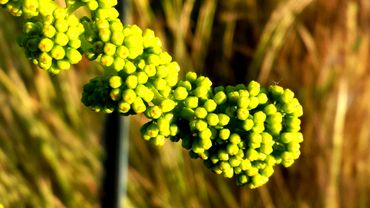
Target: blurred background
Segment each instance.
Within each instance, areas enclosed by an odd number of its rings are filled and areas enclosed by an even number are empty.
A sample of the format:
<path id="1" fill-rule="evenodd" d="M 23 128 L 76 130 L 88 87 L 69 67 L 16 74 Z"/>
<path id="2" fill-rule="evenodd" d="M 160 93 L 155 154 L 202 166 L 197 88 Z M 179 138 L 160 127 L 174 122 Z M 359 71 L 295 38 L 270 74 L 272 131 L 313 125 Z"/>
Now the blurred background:
<path id="1" fill-rule="evenodd" d="M 254 190 L 236 186 L 234 181 L 214 174 L 204 167 L 201 161 L 191 159 L 179 144 L 167 142 L 164 147 L 156 147 L 140 138 L 139 129 L 145 119 L 139 116 L 131 117 L 127 196 L 124 207 L 357 207 L 370 207 L 370 91 L 370 0 L 230 0 L 226 1 L 206 0 L 134 0 L 131 6 L 128 20 L 144 28 L 152 28 L 162 40 L 165 47 L 182 66 L 182 73 L 191 70 L 209 76 L 215 85 L 246 83 L 253 79 L 266 86 L 277 83 L 294 91 L 304 107 L 302 127 L 305 140 L 301 148 L 302 155 L 290 169 L 278 167 L 267 185 Z M 2 8 L 0 15 L 0 201 L 5 207 L 99 207 L 99 193 L 101 185 L 103 152 L 101 137 L 103 129 L 104 115 L 90 111 L 80 103 L 82 86 L 102 70 L 87 61 L 83 61 L 72 69 L 58 76 L 50 75 L 29 63 L 20 47 L 16 45 L 15 36 L 21 32 L 21 22 L 9 15 Z"/>

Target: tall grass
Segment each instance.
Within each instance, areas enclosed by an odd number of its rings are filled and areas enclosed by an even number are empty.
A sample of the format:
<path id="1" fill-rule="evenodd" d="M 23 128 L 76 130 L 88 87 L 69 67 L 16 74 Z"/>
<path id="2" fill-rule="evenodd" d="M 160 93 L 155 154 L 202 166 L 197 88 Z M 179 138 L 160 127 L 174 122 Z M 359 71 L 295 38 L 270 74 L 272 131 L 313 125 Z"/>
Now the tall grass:
<path id="1" fill-rule="evenodd" d="M 167 168 L 166 163 L 149 170 L 139 168 L 144 160 L 132 161 L 131 180 L 141 179 L 146 186 L 131 185 L 129 196 L 135 196 L 144 192 L 143 198 L 130 198 L 133 206 L 185 207 L 369 207 L 369 183 L 366 179 L 369 175 L 369 149 L 370 130 L 368 101 L 370 96 L 369 85 L 369 15 L 370 6 L 367 1 L 309 0 L 256 1 L 252 0 L 240 1 L 186 1 L 157 1 L 139 0 L 134 2 L 136 22 L 145 27 L 154 27 L 157 33 L 165 37 L 165 44 L 180 62 L 184 70 L 195 70 L 212 78 L 216 85 L 243 82 L 255 79 L 267 85 L 276 83 L 294 89 L 304 106 L 303 130 L 305 136 L 301 159 L 290 169 L 278 168 L 268 185 L 253 191 L 233 186 L 231 181 L 212 175 L 196 161 L 192 161 L 185 156 L 162 155 L 171 151 L 179 145 L 169 144 L 158 152 L 158 156 L 149 160 L 165 161 L 171 158 L 171 172 L 160 171 L 161 177 L 155 177 L 160 169 Z M 198 172 L 189 174 L 186 167 L 192 167 Z M 170 199 L 162 198 L 168 194 L 168 189 L 173 190 Z M 179 189 L 177 184 L 186 184 L 187 189 Z M 142 149 L 141 140 L 140 144 L 134 145 L 134 148 Z M 140 16 L 141 13 L 150 14 L 150 17 Z M 183 194 L 187 197 L 178 199 Z M 194 177 L 199 179 L 194 182 Z M 175 160 L 178 156 L 179 162 Z"/>
<path id="2" fill-rule="evenodd" d="M 1 10 L 0 18 L 0 130 L 0 203 L 7 207 L 91 207 L 98 204 L 98 194 L 101 171 L 100 159 L 102 155 L 99 138 L 101 126 L 101 115 L 94 114 L 82 106 L 79 100 L 83 83 L 87 81 L 91 73 L 85 73 L 89 66 L 81 64 L 72 70 L 57 77 L 48 74 L 36 68 L 25 58 L 23 50 L 16 44 L 15 35 L 19 33 L 21 24 Z"/>
<path id="3" fill-rule="evenodd" d="M 192 70 L 211 77 L 215 85 L 244 83 L 255 79 L 266 85 L 277 83 L 294 90 L 304 106 L 304 114 L 302 126 L 305 139 L 301 150 L 302 156 L 290 169 L 276 168 L 273 176 L 268 184 L 255 190 L 236 186 L 233 180 L 223 178 L 208 171 L 199 160 L 191 160 L 179 144 L 169 142 L 163 147 L 155 147 L 141 139 L 138 130 L 146 119 L 139 116 L 131 117 L 128 194 L 124 207 L 370 207 L 370 183 L 370 152 L 370 110 L 368 103 L 370 96 L 370 38 L 369 34 L 370 4 L 367 0 L 262 0 L 231 0 L 227 1 L 201 0 L 134 0 L 130 20 L 144 28 L 152 28 L 162 39 L 165 47 L 181 65 L 183 72 Z M 3 129 L 0 133 L 0 203 L 10 207 L 21 207 L 27 205 L 34 207 L 97 207 L 100 182 L 102 153 L 99 141 L 102 115 L 91 112 L 80 104 L 79 99 L 82 85 L 98 70 L 84 63 L 58 77 L 51 76 L 35 68 L 26 61 L 21 49 L 14 44 L 14 34 L 20 31 L 12 18 L 0 12 L 0 125 Z"/>

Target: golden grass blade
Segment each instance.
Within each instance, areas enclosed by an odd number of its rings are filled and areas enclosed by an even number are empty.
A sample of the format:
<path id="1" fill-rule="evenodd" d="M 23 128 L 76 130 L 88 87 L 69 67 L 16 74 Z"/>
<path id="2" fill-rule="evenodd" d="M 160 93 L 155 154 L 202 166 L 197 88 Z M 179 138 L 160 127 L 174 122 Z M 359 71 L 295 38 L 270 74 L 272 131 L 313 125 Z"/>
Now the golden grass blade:
<path id="1" fill-rule="evenodd" d="M 306 0 L 300 1 L 290 0 L 280 4 L 280 6 L 272 13 L 270 18 L 263 31 L 251 65 L 250 69 L 252 76 L 256 76 L 258 71 L 260 72 L 258 78 L 262 83 L 266 83 L 268 77 L 272 67 L 275 59 L 279 51 L 283 45 L 286 37 L 288 33 L 292 28 L 295 22 L 297 17 L 302 11 L 305 8 L 313 1 L 311 0 Z"/>
<path id="2" fill-rule="evenodd" d="M 201 74 L 204 70 L 204 64 L 206 56 L 207 50 L 209 46 L 210 37 L 212 33 L 212 29 L 216 11 L 217 5 L 217 1 L 213 0 L 205 0 L 201 6 L 193 39 L 192 44 L 192 51 L 193 49 L 191 56 L 195 67 Z"/>

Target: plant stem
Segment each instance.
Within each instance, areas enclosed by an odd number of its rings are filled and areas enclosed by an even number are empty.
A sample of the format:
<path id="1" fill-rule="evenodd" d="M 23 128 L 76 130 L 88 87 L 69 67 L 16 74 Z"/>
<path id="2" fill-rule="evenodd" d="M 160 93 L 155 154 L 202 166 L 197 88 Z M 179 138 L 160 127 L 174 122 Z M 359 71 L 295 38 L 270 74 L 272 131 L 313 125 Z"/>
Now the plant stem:
<path id="1" fill-rule="evenodd" d="M 129 121 L 127 117 L 120 116 L 118 113 L 112 113 L 107 116 L 105 124 L 104 140 L 105 156 L 104 165 L 105 173 L 103 181 L 101 207 L 106 208 L 115 208 L 122 207 L 122 202 L 126 194 L 127 178 L 128 154 L 129 136 L 128 138 L 129 125 Z"/>
<path id="2" fill-rule="evenodd" d="M 127 188 L 128 164 L 129 129 L 129 118 L 121 115 L 115 112 L 107 116 L 105 125 L 105 130 L 103 139 L 105 144 L 104 145 L 106 157 L 104 162 L 105 174 L 103 181 L 101 204 L 101 208 L 118 208 L 123 207 L 126 198 Z M 126 12 L 127 10 L 128 0 L 123 0 L 118 2 L 117 9 L 120 13 L 121 20 L 125 19 Z"/>
<path id="3" fill-rule="evenodd" d="M 85 4 L 84 2 L 77 2 L 75 3 L 67 6 L 68 10 L 68 14 L 72 14 L 73 13 L 79 8 L 82 6 L 86 5 Z"/>

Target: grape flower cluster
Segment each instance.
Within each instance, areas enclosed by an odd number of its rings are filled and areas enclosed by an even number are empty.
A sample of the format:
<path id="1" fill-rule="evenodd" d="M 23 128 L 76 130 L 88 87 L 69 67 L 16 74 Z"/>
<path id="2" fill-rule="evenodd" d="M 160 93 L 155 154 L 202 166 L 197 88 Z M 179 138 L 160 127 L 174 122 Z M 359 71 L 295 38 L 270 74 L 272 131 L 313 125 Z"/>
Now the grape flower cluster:
<path id="1" fill-rule="evenodd" d="M 87 106 L 98 112 L 111 113 L 115 111 L 125 115 L 134 115 L 143 113 L 149 121 L 141 127 L 142 138 L 157 145 L 162 145 L 168 140 L 181 143 L 183 148 L 187 150 L 192 158 L 198 158 L 204 161 L 205 166 L 215 173 L 220 174 L 227 178 L 236 178 L 237 185 L 246 185 L 252 189 L 265 184 L 273 173 L 275 165 L 291 166 L 300 155 L 300 143 L 304 141 L 300 129 L 303 109 L 295 95 L 291 90 L 275 85 L 265 88 L 255 81 L 234 86 L 212 86 L 212 82 L 207 76 L 199 76 L 194 72 L 188 72 L 183 80 L 179 80 L 180 67 L 163 48 L 160 40 L 150 28 L 143 30 L 135 25 L 124 25 L 118 18 L 119 14 L 115 7 L 118 0 L 68 0 L 66 9 L 49 0 L 0 0 L 0 5 L 7 9 L 13 16 L 23 16 L 25 20 L 23 33 L 18 39 L 19 45 L 25 48 L 26 56 L 41 68 L 55 74 L 70 68 L 71 64 L 78 64 L 84 55 L 90 60 L 100 63 L 104 69 L 104 74 L 91 79 L 84 87 L 81 101 Z M 90 12 L 90 17 L 77 18 L 73 13 L 80 6 L 86 6 Z"/>

